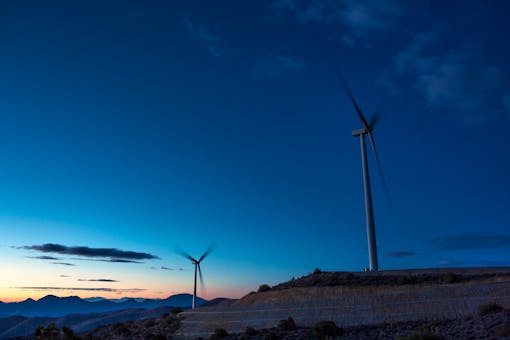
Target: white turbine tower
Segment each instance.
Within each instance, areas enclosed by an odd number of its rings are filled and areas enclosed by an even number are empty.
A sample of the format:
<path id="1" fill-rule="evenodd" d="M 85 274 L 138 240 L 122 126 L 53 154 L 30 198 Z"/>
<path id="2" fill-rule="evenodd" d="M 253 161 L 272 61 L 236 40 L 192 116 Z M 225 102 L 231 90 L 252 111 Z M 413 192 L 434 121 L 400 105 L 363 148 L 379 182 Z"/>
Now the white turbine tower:
<path id="1" fill-rule="evenodd" d="M 365 136 L 368 136 L 376 161 L 383 185 L 386 196 L 389 202 L 389 194 L 374 140 L 372 132 L 378 119 L 378 111 L 368 123 L 365 118 L 346 81 L 341 77 L 339 77 L 361 121 L 363 128 L 353 131 L 352 135 L 360 138 L 363 178 L 363 182 L 365 202 L 365 208 L 368 246 L 369 258 L 369 271 L 378 271 L 379 268 L 378 263 L 377 249 L 375 227 L 375 223 L 373 209 L 369 170 L 367 155 L 365 143 Z"/>
<path id="2" fill-rule="evenodd" d="M 196 308 L 195 307 L 197 288 L 197 270 L 198 272 L 201 286 L 202 290 L 205 290 L 205 287 L 202 273 L 200 265 L 203 260 L 214 250 L 216 244 L 212 243 L 207 249 L 198 260 L 193 257 L 183 250 L 177 247 L 177 252 L 182 256 L 188 259 L 193 263 L 194 267 L 194 286 L 192 302 L 192 309 Z"/>

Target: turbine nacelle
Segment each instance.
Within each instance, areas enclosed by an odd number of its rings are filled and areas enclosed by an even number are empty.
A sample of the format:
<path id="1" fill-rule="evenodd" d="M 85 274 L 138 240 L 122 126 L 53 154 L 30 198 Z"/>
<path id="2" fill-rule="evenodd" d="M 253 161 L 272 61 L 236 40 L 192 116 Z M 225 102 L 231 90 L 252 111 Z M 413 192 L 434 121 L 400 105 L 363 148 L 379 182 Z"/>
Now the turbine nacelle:
<path id="1" fill-rule="evenodd" d="M 180 248 L 176 248 L 176 252 L 180 255 L 191 261 L 195 268 L 194 279 L 194 286 L 192 304 L 192 308 L 195 308 L 196 295 L 197 285 L 197 271 L 199 276 L 202 292 L 203 294 L 205 290 L 205 286 L 201 269 L 200 264 L 215 248 L 215 243 L 212 243 L 202 255 L 198 260 L 193 257 L 189 254 Z"/>

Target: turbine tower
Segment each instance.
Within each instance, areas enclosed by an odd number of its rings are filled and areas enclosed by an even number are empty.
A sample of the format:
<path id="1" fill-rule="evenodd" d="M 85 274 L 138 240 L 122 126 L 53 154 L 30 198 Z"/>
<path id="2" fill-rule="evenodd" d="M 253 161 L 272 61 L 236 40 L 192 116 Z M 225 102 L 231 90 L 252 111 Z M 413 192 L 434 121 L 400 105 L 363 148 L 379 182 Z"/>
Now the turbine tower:
<path id="1" fill-rule="evenodd" d="M 202 290 L 205 290 L 205 286 L 201 269 L 200 264 L 215 248 L 215 244 L 213 242 L 207 249 L 198 260 L 193 257 L 183 250 L 177 247 L 177 252 L 182 256 L 188 259 L 193 263 L 194 267 L 194 286 L 192 302 L 192 309 L 195 309 L 196 296 L 197 290 L 197 270 L 198 272 L 201 286 Z"/>
<path id="2" fill-rule="evenodd" d="M 345 90 L 351 101 L 361 121 L 363 128 L 353 131 L 352 135 L 360 138 L 363 178 L 363 183 L 365 203 L 365 208 L 368 246 L 369 258 L 369 271 L 378 271 L 379 268 L 378 263 L 377 248 L 375 228 L 375 224 L 372 199 L 369 170 L 365 140 L 365 136 L 368 136 L 371 145 L 374 153 L 378 168 L 383 184 L 387 199 L 389 199 L 388 190 L 378 155 L 372 132 L 378 119 L 378 111 L 368 123 L 365 118 L 346 81 L 341 77 L 339 77 L 343 85 Z"/>

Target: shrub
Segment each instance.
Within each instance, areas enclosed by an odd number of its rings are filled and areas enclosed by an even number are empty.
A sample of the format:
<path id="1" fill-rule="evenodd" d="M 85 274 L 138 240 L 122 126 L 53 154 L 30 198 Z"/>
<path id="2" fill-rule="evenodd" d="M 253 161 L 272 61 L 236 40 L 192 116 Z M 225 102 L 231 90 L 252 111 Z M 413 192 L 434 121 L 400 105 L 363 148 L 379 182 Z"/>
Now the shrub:
<path id="1" fill-rule="evenodd" d="M 280 320 L 277 327 L 282 331 L 291 331 L 296 329 L 296 325 L 292 317 L 287 318 L 289 319 L 284 320 Z"/>
<path id="2" fill-rule="evenodd" d="M 152 327 L 156 325 L 156 321 L 153 319 L 149 319 L 144 321 L 144 325 L 147 329 L 148 328 Z"/>
<path id="3" fill-rule="evenodd" d="M 336 337 L 342 335 L 345 331 L 341 328 L 337 327 L 337 325 L 332 321 L 319 321 L 315 326 L 315 331 L 320 338 L 331 337 Z"/>
<path id="4" fill-rule="evenodd" d="M 227 336 L 228 336 L 228 332 L 224 329 L 222 328 L 216 328 L 211 336 L 211 339 L 221 339 Z"/>
<path id="5" fill-rule="evenodd" d="M 348 273 L 345 275 L 345 279 L 350 281 L 351 280 L 355 279 L 354 278 L 354 274 L 350 273 Z"/>
<path id="6" fill-rule="evenodd" d="M 263 284 L 259 286 L 258 292 L 265 292 L 271 290 L 271 287 L 270 286 L 266 284 Z"/>
<path id="7" fill-rule="evenodd" d="M 407 336 L 400 338 L 403 340 L 443 340 L 444 338 L 443 336 L 436 334 L 433 333 L 428 330 L 420 330 L 422 331 L 412 333 L 407 335 Z"/>
<path id="8" fill-rule="evenodd" d="M 131 333 L 129 329 L 122 323 L 117 323 L 112 326 L 112 330 L 114 334 L 119 335 L 128 335 Z"/>
<path id="9" fill-rule="evenodd" d="M 416 279 L 414 277 L 410 276 L 400 276 L 398 279 L 398 284 L 401 285 L 413 284 L 416 283 Z"/>
<path id="10" fill-rule="evenodd" d="M 442 276 L 442 281 L 445 283 L 453 283 L 461 281 L 460 280 L 460 278 L 457 274 L 450 272 L 446 273 Z"/>
<path id="11" fill-rule="evenodd" d="M 503 307 L 500 305 L 496 303 L 490 303 L 486 304 L 483 304 L 478 307 L 478 313 L 481 317 L 482 316 L 489 314 L 497 313 L 503 311 Z"/>
<path id="12" fill-rule="evenodd" d="M 510 337 L 510 324 L 508 323 L 506 324 L 496 328 L 495 331 L 495 336 L 500 337 Z"/>
<path id="13" fill-rule="evenodd" d="M 75 335 L 74 331 L 70 328 L 65 326 L 62 326 L 62 331 L 63 335 L 62 339 L 67 340 L 72 340 L 79 339 L 79 337 Z"/>
<path id="14" fill-rule="evenodd" d="M 254 336 L 258 334 L 258 332 L 255 328 L 251 327 L 246 327 L 245 332 L 246 335 L 249 336 Z"/>
<path id="15" fill-rule="evenodd" d="M 265 335 L 264 340 L 278 340 L 278 336 L 274 333 L 272 332 L 270 332 Z"/>
<path id="16" fill-rule="evenodd" d="M 160 315 L 161 320 L 162 319 L 165 319 L 169 317 L 170 314 L 167 312 L 166 312 Z"/>
<path id="17" fill-rule="evenodd" d="M 54 323 L 50 323 L 47 327 L 39 326 L 36 330 L 33 336 L 37 339 L 51 339 L 51 340 L 59 338 L 60 332 L 60 328 L 56 327 Z"/>
<path id="18" fill-rule="evenodd" d="M 321 269 L 319 268 L 315 268 L 315 271 L 314 269 L 313 274 L 318 274 L 322 273 Z"/>
<path id="19" fill-rule="evenodd" d="M 183 310 L 181 307 L 174 307 L 171 311 L 172 314 L 178 314 L 184 311 Z"/>

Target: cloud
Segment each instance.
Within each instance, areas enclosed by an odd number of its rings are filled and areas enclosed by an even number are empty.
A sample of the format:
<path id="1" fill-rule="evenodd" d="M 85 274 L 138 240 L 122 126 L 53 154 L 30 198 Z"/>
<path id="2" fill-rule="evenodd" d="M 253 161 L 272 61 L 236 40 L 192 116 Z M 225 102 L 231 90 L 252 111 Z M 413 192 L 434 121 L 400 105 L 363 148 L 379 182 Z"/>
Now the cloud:
<path id="1" fill-rule="evenodd" d="M 401 258 L 418 255 L 419 254 L 413 251 L 396 251 L 394 252 L 389 252 L 385 254 L 386 256 L 391 257 L 397 258 Z"/>
<path id="2" fill-rule="evenodd" d="M 50 256 L 29 256 L 28 258 L 44 260 L 61 260 L 61 258 L 54 257 Z"/>
<path id="3" fill-rule="evenodd" d="M 75 266 L 75 264 L 63 262 L 52 262 L 52 264 L 62 265 L 69 266 Z"/>
<path id="4" fill-rule="evenodd" d="M 460 121 L 469 125 L 483 123 L 502 118 L 510 122 L 510 64 L 500 65 L 486 63 L 482 54 L 475 48 L 465 47 L 441 53 L 434 52 L 435 42 L 440 37 L 441 29 L 431 31 L 418 34 L 408 46 L 400 51 L 396 56 L 394 62 L 397 74 L 413 76 L 417 91 L 425 100 L 429 108 L 444 111 L 447 118 Z"/>
<path id="5" fill-rule="evenodd" d="M 109 282 L 116 283 L 114 282 L 119 282 L 121 281 L 110 279 L 77 279 L 77 281 L 86 282 Z"/>
<path id="6" fill-rule="evenodd" d="M 442 260 L 435 264 L 435 266 L 442 267 L 479 267 L 477 266 L 484 267 L 506 267 L 510 265 L 510 260 L 477 260 L 473 261 L 465 260 Z"/>
<path id="7" fill-rule="evenodd" d="M 60 275 L 60 277 L 69 277 L 71 276 L 65 275 Z"/>
<path id="8" fill-rule="evenodd" d="M 58 287 L 38 286 L 30 287 L 23 286 L 25 287 L 12 287 L 12 288 L 25 290 L 48 291 L 98 291 L 118 293 L 135 293 L 145 291 L 146 289 L 137 288 L 119 289 L 112 288 L 96 287 Z"/>
<path id="9" fill-rule="evenodd" d="M 218 36 L 212 33 L 206 29 L 201 25 L 193 22 L 188 18 L 184 18 L 183 21 L 187 32 L 190 38 L 199 42 L 200 43 L 205 45 L 213 56 L 218 58 L 227 56 L 232 53 L 232 50 L 224 47 L 220 47 L 220 40 Z"/>
<path id="10" fill-rule="evenodd" d="M 345 41 L 349 46 L 353 44 L 354 40 L 353 36 L 360 37 L 366 37 L 368 33 L 378 32 L 384 29 L 397 28 L 400 23 L 400 19 L 404 17 L 405 13 L 403 2 L 388 0 L 384 1 L 372 0 L 359 1 L 353 0 L 341 0 L 337 1 L 325 0 L 317 0 L 313 1 L 301 0 L 279 0 L 272 3 L 269 18 L 275 20 L 288 16 L 294 18 L 301 23 L 313 23 L 321 25 L 339 25 L 344 27 L 349 34 L 343 36 L 349 38 Z"/>
<path id="11" fill-rule="evenodd" d="M 102 259 L 99 261 L 116 262 L 133 262 L 134 260 L 151 259 L 157 259 L 160 257 L 147 253 L 120 250 L 113 248 L 92 248 L 84 246 L 78 246 L 70 247 L 62 245 L 48 243 L 50 244 L 27 246 L 21 247 L 22 249 L 33 250 L 46 253 L 56 253 L 66 255 L 83 256 L 81 257 L 92 258 L 101 257 L 106 259 Z"/>
<path id="12" fill-rule="evenodd" d="M 161 269 L 165 270 L 174 271 L 175 269 L 163 266 L 161 266 Z"/>
<path id="13" fill-rule="evenodd" d="M 262 76 L 276 76 L 280 75 L 285 72 L 290 71 L 297 71 L 302 70 L 304 65 L 304 61 L 299 58 L 294 56 L 274 55 L 266 56 L 258 58 L 256 67 L 257 75 Z"/>
<path id="14" fill-rule="evenodd" d="M 483 234 L 463 234 L 461 235 L 456 235 L 437 238 L 430 240 L 429 243 L 437 250 L 463 250 L 486 249 L 506 249 L 510 250 L 510 234 L 491 235 Z"/>

